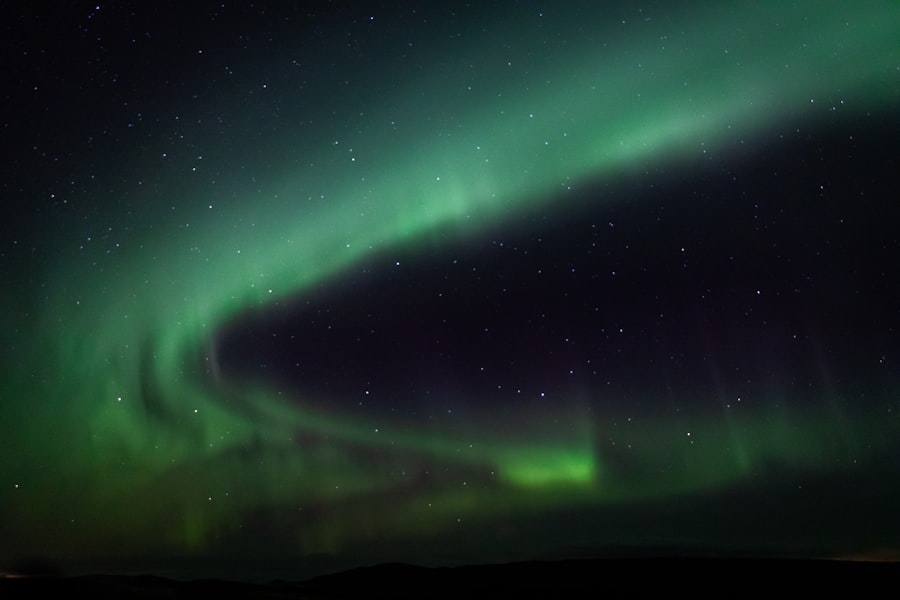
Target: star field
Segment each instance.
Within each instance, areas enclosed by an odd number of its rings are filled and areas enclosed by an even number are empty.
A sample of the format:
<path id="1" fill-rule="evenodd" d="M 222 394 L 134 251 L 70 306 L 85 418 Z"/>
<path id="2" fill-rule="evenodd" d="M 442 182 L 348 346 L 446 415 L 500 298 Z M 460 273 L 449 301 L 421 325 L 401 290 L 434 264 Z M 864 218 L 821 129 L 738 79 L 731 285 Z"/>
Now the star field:
<path id="1" fill-rule="evenodd" d="M 159 560 L 232 564 L 251 559 L 297 563 L 326 555 L 350 565 L 401 559 L 440 564 L 564 555 L 625 547 L 677 547 L 827 556 L 897 550 L 898 377 L 896 108 L 900 99 L 900 11 L 895 3 L 761 3 L 732 6 L 602 3 L 468 5 L 441 2 L 355 9 L 316 3 L 295 7 L 218 3 L 7 9 L 3 127 L 7 157 L 0 176 L 8 209 L 0 227 L 1 458 L 2 560 L 41 555 L 63 564 L 152 565 Z"/>

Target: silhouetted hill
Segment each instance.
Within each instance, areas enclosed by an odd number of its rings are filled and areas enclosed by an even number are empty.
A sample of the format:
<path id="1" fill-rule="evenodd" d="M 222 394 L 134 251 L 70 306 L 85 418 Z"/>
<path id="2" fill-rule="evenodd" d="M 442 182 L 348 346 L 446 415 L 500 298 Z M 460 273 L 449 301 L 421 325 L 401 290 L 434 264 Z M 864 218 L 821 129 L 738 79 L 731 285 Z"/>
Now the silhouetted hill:
<path id="1" fill-rule="evenodd" d="M 334 598 L 520 598 L 655 597 L 672 594 L 700 597 L 751 598 L 797 594 L 807 597 L 822 594 L 832 597 L 845 593 L 870 598 L 900 575 L 900 563 L 805 560 L 657 558 L 516 563 L 446 568 L 428 568 L 402 564 L 390 564 L 355 569 L 302 582 L 274 582 L 267 585 L 216 580 L 177 581 L 153 576 L 123 576 L 103 575 L 67 578 L 42 577 L 0 580 L 0 598 L 41 597 L 144 598 Z"/>

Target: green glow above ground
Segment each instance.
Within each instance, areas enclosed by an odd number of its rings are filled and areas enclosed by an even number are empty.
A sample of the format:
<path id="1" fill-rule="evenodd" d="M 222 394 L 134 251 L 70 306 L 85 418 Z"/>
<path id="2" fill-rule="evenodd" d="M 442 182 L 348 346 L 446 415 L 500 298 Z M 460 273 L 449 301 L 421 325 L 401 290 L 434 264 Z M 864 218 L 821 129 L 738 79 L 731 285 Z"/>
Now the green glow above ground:
<path id="1" fill-rule="evenodd" d="M 545 508 L 607 504 L 696 493 L 755 477 L 772 466 L 822 468 L 844 456 L 877 454 L 897 424 L 855 421 L 849 432 L 838 414 L 764 407 L 740 415 L 695 415 L 689 428 L 647 416 L 626 426 L 603 415 L 565 411 L 548 426 L 546 414 L 525 415 L 516 427 L 505 428 L 501 419 L 430 428 L 388 424 L 377 430 L 369 422 L 287 401 L 263 384 L 236 390 L 217 373 L 216 336 L 219 327 L 245 312 L 290 301 L 339 278 L 354 264 L 395 247 L 412 248 L 495 226 L 544 202 L 557 202 L 562 212 L 570 189 L 654 164 L 688 165 L 712 153 L 739 153 L 743 142 L 791 119 L 814 120 L 835 103 L 866 110 L 889 105 L 900 58 L 897 3 L 854 3 L 842 9 L 801 2 L 711 9 L 622 28 L 592 14 L 567 45 L 529 39 L 529 21 L 505 23 L 469 40 L 463 53 L 445 54 L 437 44 L 423 74 L 370 90 L 358 118 L 353 100 L 335 100 L 349 111 L 344 120 L 330 114 L 326 101 L 310 117 L 300 109 L 284 121 L 277 144 L 251 150 L 272 159 L 252 183 L 237 167 L 247 149 L 210 141 L 196 180 L 159 178 L 117 216 L 118 198 L 108 198 L 110 221 L 128 231 L 118 242 L 64 237 L 30 319 L 14 334 L 20 351 L 18 367 L 3 376 L 7 476 L 1 498 L 19 517 L 6 531 L 42 548 L 49 530 L 60 530 L 55 551 L 103 554 L 113 548 L 170 548 L 189 554 L 210 551 L 220 536 L 239 536 L 243 516 L 275 507 L 316 510 L 323 517 L 298 529 L 296 553 L 337 552 L 347 545 L 385 535 L 438 535 L 462 518 L 477 520 Z M 143 158 L 149 171 L 168 169 L 164 160 Z M 495 29 L 515 50 L 504 54 Z M 883 432 L 862 442 L 857 430 Z"/>

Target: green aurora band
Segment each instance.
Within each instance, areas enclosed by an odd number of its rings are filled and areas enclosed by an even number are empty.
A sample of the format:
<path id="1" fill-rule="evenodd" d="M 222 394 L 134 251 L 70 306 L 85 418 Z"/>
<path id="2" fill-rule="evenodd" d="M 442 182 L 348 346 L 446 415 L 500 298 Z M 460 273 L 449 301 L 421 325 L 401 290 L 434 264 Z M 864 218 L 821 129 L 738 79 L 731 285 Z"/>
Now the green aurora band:
<path id="1" fill-rule="evenodd" d="M 71 247 L 49 268 L 25 318 L 8 326 L 18 353 L 2 378 L 4 451 L 15 490 L 4 482 L 2 500 L 17 517 L 3 528 L 29 551 L 78 556 L 163 551 L 186 555 L 206 553 L 222 536 L 240 536 L 242 516 L 270 509 L 320 511 L 295 534 L 297 555 L 334 551 L 381 536 L 438 535 L 459 523 L 547 508 L 589 506 L 695 493 L 740 482 L 770 464 L 816 469 L 847 453 L 875 453 L 897 434 L 897 422 L 852 423 L 826 398 L 819 410 L 791 411 L 775 397 L 735 418 L 728 413 L 692 415 L 691 432 L 649 415 L 628 422 L 586 413 L 578 398 L 548 415 L 523 413 L 513 428 L 494 422 L 375 427 L 369 422 L 286 398 L 262 382 L 236 385 L 217 371 L 217 331 L 243 314 L 294 301 L 380 253 L 408 250 L 484 230 L 549 201 L 564 204 L 570 189 L 651 165 L 702 161 L 706 153 L 738 152 L 743 140 L 842 101 L 847 111 L 877 110 L 894 103 L 900 53 L 900 9 L 896 2 L 713 4 L 703 13 L 613 27 L 598 8 L 582 8 L 582 29 L 556 48 L 528 35 L 525 22 L 504 23 L 470 35 L 464 49 L 433 44 L 426 74 L 384 76 L 385 84 L 368 90 L 364 102 L 346 98 L 283 118 L 277 143 L 244 142 L 238 159 L 218 141 L 208 145 L 197 173 L 153 177 L 127 201 L 108 200 L 114 234 L 86 242 L 81 231 L 58 233 Z M 133 153 L 142 170 L 169 169 L 162 147 Z M 627 465 L 615 464 L 606 454 L 611 439 L 628 448 Z M 266 163 L 253 176 L 232 165 Z M 877 433 L 861 444 L 856 428 Z M 215 184 L 208 183 L 213 164 L 220 166 Z"/>

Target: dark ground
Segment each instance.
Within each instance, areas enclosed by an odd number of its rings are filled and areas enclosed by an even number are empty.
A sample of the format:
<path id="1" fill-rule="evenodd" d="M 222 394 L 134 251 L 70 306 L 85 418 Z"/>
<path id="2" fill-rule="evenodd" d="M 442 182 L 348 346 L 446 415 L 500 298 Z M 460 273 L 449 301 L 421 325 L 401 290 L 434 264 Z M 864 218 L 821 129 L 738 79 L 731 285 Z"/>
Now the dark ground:
<path id="1" fill-rule="evenodd" d="M 893 562 L 862 562 L 829 560 L 713 559 L 681 558 L 584 560 L 552 562 L 533 562 L 449 568 L 424 568 L 401 564 L 391 564 L 358 569 L 301 582 L 243 583 L 215 580 L 179 581 L 150 576 L 122 576 L 102 575 L 77 577 L 0 579 L 0 597 L 187 598 L 517 598 L 523 597 L 564 598 L 598 597 L 619 598 L 676 596 L 683 597 L 752 598 L 797 596 L 808 598 L 824 595 L 829 596 L 875 597 L 888 593 L 900 572 L 900 564 Z"/>

